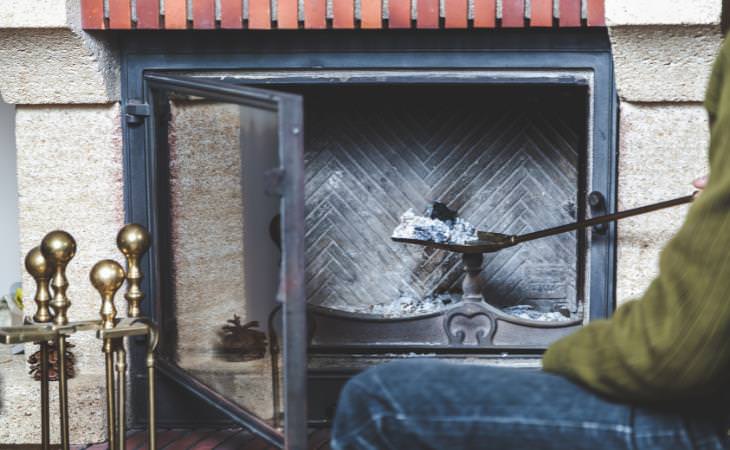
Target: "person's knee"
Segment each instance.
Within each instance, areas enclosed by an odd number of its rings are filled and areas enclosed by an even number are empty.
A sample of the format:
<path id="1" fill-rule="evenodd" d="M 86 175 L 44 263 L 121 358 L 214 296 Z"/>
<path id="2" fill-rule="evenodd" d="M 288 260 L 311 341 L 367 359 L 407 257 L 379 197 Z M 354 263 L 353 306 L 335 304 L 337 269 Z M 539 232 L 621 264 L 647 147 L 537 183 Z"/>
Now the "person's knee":
<path id="1" fill-rule="evenodd" d="M 344 386 L 340 393 L 338 405 L 338 410 L 345 406 L 351 407 L 357 405 L 359 406 L 358 409 L 371 397 L 371 392 L 367 387 L 369 383 L 362 373 L 349 380 Z"/>
<path id="2" fill-rule="evenodd" d="M 370 383 L 368 375 L 361 373 L 349 380 L 341 390 L 333 423 L 331 445 L 333 449 L 340 449 L 351 448 L 348 443 L 356 436 L 368 429 L 376 408 L 373 393 L 369 388 Z"/>
<path id="3" fill-rule="evenodd" d="M 399 363 L 392 363 L 368 369 L 350 379 L 341 390 L 333 425 L 332 434 L 332 449 L 367 448 L 380 448 L 375 442 L 384 438 L 384 431 L 381 427 L 383 419 L 392 416 L 397 413 L 397 404 L 393 394 L 389 389 L 388 385 L 396 380 L 392 378 L 403 373 L 398 370 Z"/>
<path id="4" fill-rule="evenodd" d="M 350 379 L 345 385 L 340 394 L 338 405 L 338 415 L 345 410 L 352 410 L 374 412 L 396 411 L 400 410 L 401 397 L 406 395 L 409 390 L 406 386 L 411 384 L 410 378 L 421 369 L 423 364 L 416 361 L 398 361 L 376 366 L 362 372 Z"/>
<path id="5" fill-rule="evenodd" d="M 355 410 L 361 412 L 367 411 L 371 409 L 371 404 L 375 402 L 380 393 L 379 384 L 376 380 L 378 376 L 373 372 L 377 369 L 370 369 L 356 375 L 346 383 L 340 393 L 337 410 L 337 415 L 342 415 L 345 410 Z"/>

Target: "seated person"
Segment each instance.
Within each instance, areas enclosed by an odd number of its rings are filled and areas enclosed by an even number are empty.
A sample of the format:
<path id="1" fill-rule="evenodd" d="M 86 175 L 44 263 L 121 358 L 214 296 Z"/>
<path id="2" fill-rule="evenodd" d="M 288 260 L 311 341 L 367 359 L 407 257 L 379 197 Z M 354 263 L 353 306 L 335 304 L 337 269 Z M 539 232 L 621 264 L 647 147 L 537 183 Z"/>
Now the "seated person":
<path id="1" fill-rule="evenodd" d="M 706 103 L 711 122 L 710 178 L 695 183 L 703 192 L 694 203 L 682 228 L 661 253 L 659 274 L 641 299 L 622 305 L 610 320 L 596 321 L 552 345 L 544 355 L 543 371 L 458 364 L 427 360 L 411 360 L 387 364 L 368 370 L 352 379 L 343 389 L 334 422 L 332 444 L 334 450 L 367 449 L 417 450 L 498 449 L 511 450 L 730 449 L 727 433 L 730 385 L 730 81 L 730 43 L 726 43 L 714 67 Z"/>

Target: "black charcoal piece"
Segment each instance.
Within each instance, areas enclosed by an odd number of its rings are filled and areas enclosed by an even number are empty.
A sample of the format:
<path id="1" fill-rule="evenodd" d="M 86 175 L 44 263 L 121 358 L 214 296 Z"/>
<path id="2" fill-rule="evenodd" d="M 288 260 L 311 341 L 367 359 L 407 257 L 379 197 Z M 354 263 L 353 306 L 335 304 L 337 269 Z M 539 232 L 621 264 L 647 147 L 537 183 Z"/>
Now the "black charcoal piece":
<path id="1" fill-rule="evenodd" d="M 451 222 L 455 221 L 459 212 L 449 209 L 446 204 L 438 202 L 434 202 L 426 209 L 426 216 L 432 219 L 439 220 L 445 222 Z"/>

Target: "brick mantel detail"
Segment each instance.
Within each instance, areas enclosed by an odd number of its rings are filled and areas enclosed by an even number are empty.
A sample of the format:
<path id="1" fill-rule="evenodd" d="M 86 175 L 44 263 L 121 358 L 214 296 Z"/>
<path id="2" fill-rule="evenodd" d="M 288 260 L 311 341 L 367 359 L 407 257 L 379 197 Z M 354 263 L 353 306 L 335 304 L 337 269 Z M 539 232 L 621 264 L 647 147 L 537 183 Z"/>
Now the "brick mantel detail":
<path id="1" fill-rule="evenodd" d="M 391 29 L 548 28 L 605 27 L 605 0 L 500 0 L 360 0 L 356 8 L 356 0 L 279 0 L 275 2 L 268 0 L 191 0 L 127 0 L 82 0 L 83 27 L 87 30 L 119 30 L 152 29 L 181 30 L 247 29 L 258 30 L 281 29 Z"/>

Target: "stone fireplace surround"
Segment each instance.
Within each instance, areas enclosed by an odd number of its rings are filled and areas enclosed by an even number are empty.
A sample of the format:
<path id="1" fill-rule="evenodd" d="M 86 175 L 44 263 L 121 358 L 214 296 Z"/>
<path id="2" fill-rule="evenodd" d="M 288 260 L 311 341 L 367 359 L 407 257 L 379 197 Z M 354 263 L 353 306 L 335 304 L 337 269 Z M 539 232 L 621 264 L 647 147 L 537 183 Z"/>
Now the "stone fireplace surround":
<path id="1" fill-rule="evenodd" d="M 99 301 L 86 281 L 90 264 L 115 252 L 110 234 L 124 223 L 121 147 L 122 133 L 119 99 L 120 60 L 117 36 L 82 33 L 78 1 L 42 0 L 33 3 L 20 0 L 8 2 L 0 13 L 0 55 L 8 63 L 0 67 L 0 92 L 6 102 L 16 104 L 22 251 L 30 250 L 49 228 L 64 227 L 85 244 L 69 274 L 71 282 L 72 316 L 80 320 L 93 318 Z M 692 177 L 705 171 L 706 119 L 701 103 L 707 76 L 721 39 L 719 28 L 720 1 L 683 2 L 667 9 L 664 2 L 606 1 L 606 17 L 610 34 L 621 109 L 619 140 L 619 207 L 626 208 L 685 194 Z M 654 275 L 658 251 L 681 222 L 685 208 L 623 222 L 619 229 L 616 301 L 620 304 L 639 294 Z M 2 371 L 14 380 L 0 388 L 4 408 L 0 413 L 0 443 L 35 441 L 37 385 L 24 377 L 26 370 L 21 360 L 3 360 Z M 96 413 L 101 410 L 103 368 L 95 358 L 96 342 L 81 340 L 79 353 L 91 355 L 80 363 L 80 374 L 71 384 L 71 397 L 79 399 L 76 407 L 85 420 L 71 422 L 73 442 L 94 442 L 103 438 L 103 417 Z M 50 176 L 57 180 L 53 187 L 45 182 Z M 79 205 L 75 208 L 55 208 L 63 204 Z M 25 277 L 26 291 L 33 282 Z"/>
<path id="2" fill-rule="evenodd" d="M 615 157 L 613 151 L 612 87 L 609 55 L 605 34 L 599 31 L 580 33 L 580 43 L 570 34 L 540 36 L 532 48 L 513 48 L 508 35 L 477 34 L 445 36 L 424 36 L 393 47 L 390 36 L 383 34 L 365 41 L 353 36 L 323 46 L 324 36 L 311 38 L 316 47 L 301 41 L 292 46 L 283 36 L 260 40 L 257 45 L 267 47 L 266 55 L 248 53 L 245 44 L 233 50 L 229 43 L 213 40 L 202 42 L 188 41 L 160 42 L 160 49 L 150 49 L 149 39 L 140 38 L 138 48 L 132 38 L 126 58 L 123 93 L 127 105 L 141 101 L 146 88 L 141 77 L 144 72 L 196 75 L 246 85 L 293 90 L 295 85 L 326 87 L 341 84 L 383 86 L 431 86 L 435 93 L 439 86 L 504 86 L 547 87 L 582 87 L 585 93 L 584 131 L 587 135 L 583 149 L 590 190 L 605 192 L 609 208 L 614 207 Z M 175 223 L 175 217 L 163 219 L 167 202 L 149 182 L 151 157 L 144 126 L 135 124 L 138 119 L 128 117 L 125 140 L 129 213 L 134 221 L 151 224 L 158 242 L 168 242 L 165 226 L 155 229 L 155 224 Z M 356 357 L 353 352 L 381 354 L 387 351 L 406 354 L 426 348 L 434 352 L 433 342 L 397 340 L 398 333 L 392 335 L 390 344 L 357 336 L 343 355 L 332 354 L 339 344 L 330 340 L 322 341 L 322 354 L 313 346 L 311 359 L 312 381 L 323 398 L 330 398 L 336 387 L 355 367 L 351 361 L 369 359 Z M 586 284 L 585 320 L 607 317 L 612 305 L 612 274 L 614 228 L 606 234 L 593 234 L 590 246 L 580 249 L 587 252 L 586 275 L 580 277 Z M 511 338 L 496 338 L 499 345 L 483 354 L 512 354 L 510 364 L 537 363 L 541 349 L 564 329 L 556 328 L 554 332 L 544 329 L 545 338 L 528 338 L 526 346 L 515 340 L 513 329 Z M 150 271 L 149 286 L 158 286 L 159 298 L 168 298 L 177 288 L 168 284 L 168 270 L 179 271 L 165 254 L 174 254 L 175 250 L 158 247 L 151 250 L 150 264 L 160 269 Z M 478 356 L 480 350 L 470 339 L 461 346 L 449 344 L 441 346 L 452 358 L 460 353 Z M 153 315 L 165 326 L 174 326 L 164 301 L 148 304 Z M 166 398 L 161 415 L 172 422 L 181 409 L 179 396 Z M 191 290 L 203 295 L 215 282 L 193 286 L 190 278 L 182 292 Z M 327 322 L 313 318 L 315 340 L 329 329 Z M 314 402 L 311 407 L 322 419 L 332 404 Z M 415 319 L 386 326 L 406 327 L 419 321 Z M 571 51 L 562 53 L 553 51 L 567 42 Z M 317 71 L 296 71 L 296 67 L 319 67 Z M 211 267 L 199 271 L 215 277 L 215 269 Z M 147 203 L 149 198 L 156 198 L 156 210 Z M 332 381 L 327 388 L 320 384 L 324 377 Z M 433 331 L 439 335 L 444 326 L 438 325 Z M 366 322 L 358 321 L 351 326 L 367 326 Z M 153 128 L 153 118 L 147 124 L 147 132 Z M 187 254 L 185 260 L 195 260 L 195 255 Z M 210 257 L 210 248 L 200 255 Z M 178 342 L 185 342 L 185 336 L 178 336 Z M 207 49 L 196 54 L 195 48 Z M 165 161 L 156 163 L 164 169 Z M 215 294 L 209 300 L 215 304 Z M 265 317 L 255 317 L 262 323 Z"/>

